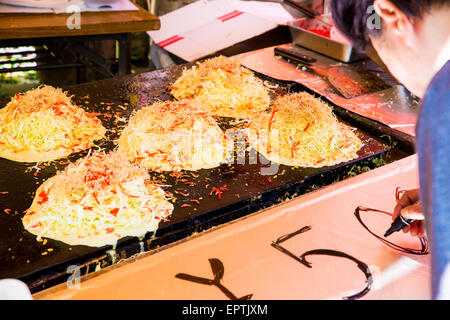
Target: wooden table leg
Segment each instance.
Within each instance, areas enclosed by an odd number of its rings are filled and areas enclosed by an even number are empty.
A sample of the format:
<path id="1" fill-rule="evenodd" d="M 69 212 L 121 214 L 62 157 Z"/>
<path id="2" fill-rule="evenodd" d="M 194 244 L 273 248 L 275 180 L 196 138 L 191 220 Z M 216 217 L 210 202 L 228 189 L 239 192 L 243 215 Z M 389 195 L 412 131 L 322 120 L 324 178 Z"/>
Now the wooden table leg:
<path id="1" fill-rule="evenodd" d="M 86 82 L 87 81 L 86 72 L 86 67 L 84 64 L 83 66 L 77 67 L 76 72 L 76 78 L 77 84 L 81 84 Z"/>
<path id="2" fill-rule="evenodd" d="M 119 52 L 118 71 L 118 75 L 125 75 L 130 73 L 131 71 L 131 46 L 130 35 L 128 34 L 121 34 L 119 40 L 118 39 L 119 47 Z"/>

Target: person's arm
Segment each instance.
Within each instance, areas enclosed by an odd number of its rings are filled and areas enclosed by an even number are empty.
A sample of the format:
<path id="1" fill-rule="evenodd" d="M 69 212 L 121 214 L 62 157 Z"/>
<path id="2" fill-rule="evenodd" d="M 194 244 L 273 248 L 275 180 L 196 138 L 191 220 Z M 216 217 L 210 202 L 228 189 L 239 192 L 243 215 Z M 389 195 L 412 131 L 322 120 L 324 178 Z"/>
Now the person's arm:
<path id="1" fill-rule="evenodd" d="M 405 192 L 400 198 L 395 207 L 393 212 L 392 219 L 395 220 L 400 215 L 407 219 L 411 219 L 416 220 L 409 225 L 403 228 L 404 233 L 411 232 L 411 236 L 417 236 L 421 237 L 425 235 L 425 230 L 423 221 L 424 217 L 419 199 L 419 189 L 413 189 Z"/>

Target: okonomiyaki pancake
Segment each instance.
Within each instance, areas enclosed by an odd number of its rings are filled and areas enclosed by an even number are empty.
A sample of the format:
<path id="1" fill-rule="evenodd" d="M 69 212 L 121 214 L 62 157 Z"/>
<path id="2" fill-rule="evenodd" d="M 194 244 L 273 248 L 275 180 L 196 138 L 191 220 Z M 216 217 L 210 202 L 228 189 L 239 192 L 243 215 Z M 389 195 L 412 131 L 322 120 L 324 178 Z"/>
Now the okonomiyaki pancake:
<path id="1" fill-rule="evenodd" d="M 141 109 L 130 118 L 128 125 L 124 129 L 119 139 L 118 146 L 118 151 L 124 153 L 130 161 L 155 171 L 161 171 L 196 170 L 216 167 L 227 161 L 233 146 L 212 116 L 205 113 L 203 108 L 193 101 L 176 102 L 158 102 Z"/>
<path id="2" fill-rule="evenodd" d="M 86 112 L 81 108 L 72 104 L 70 97 L 60 89 L 49 86 L 42 86 L 22 94 L 17 94 L 4 108 L 0 109 L 0 157 L 19 162 L 41 162 L 55 160 L 92 147 L 95 141 L 103 138 L 106 131 L 101 122 L 94 114 Z"/>
<path id="3" fill-rule="evenodd" d="M 330 166 L 357 158 L 357 153 L 363 144 L 356 134 L 347 125 L 340 122 L 334 114 L 331 107 L 319 99 L 305 92 L 282 96 L 276 100 L 271 112 L 262 113 L 250 121 L 248 128 L 248 134 L 249 142 L 254 148 L 268 159 L 274 162 L 291 166 L 312 167 Z"/>
<path id="4" fill-rule="evenodd" d="M 242 119 L 250 118 L 254 115 L 267 109 L 270 103 L 270 98 L 267 89 L 261 80 L 254 76 L 251 71 L 241 66 L 237 60 L 228 58 L 223 56 L 208 59 L 191 68 L 184 71 L 181 77 L 176 80 L 172 87 L 171 93 L 177 100 L 188 99 L 196 99 L 201 105 L 208 106 L 208 112 L 212 115 Z"/>
<path id="5" fill-rule="evenodd" d="M 66 169 L 44 182 L 37 190 L 31 207 L 27 210 L 22 222 L 26 230 L 36 235 L 39 239 L 43 237 L 54 239 L 73 245 L 84 245 L 98 247 L 106 245 L 115 245 L 118 239 L 127 236 L 142 237 L 148 232 L 157 230 L 160 221 L 167 218 L 173 212 L 173 205 L 167 201 L 164 191 L 158 186 L 152 183 L 147 170 L 132 164 L 124 157 L 118 153 L 104 154 L 98 153 L 91 156 L 86 157 L 68 165 Z"/>

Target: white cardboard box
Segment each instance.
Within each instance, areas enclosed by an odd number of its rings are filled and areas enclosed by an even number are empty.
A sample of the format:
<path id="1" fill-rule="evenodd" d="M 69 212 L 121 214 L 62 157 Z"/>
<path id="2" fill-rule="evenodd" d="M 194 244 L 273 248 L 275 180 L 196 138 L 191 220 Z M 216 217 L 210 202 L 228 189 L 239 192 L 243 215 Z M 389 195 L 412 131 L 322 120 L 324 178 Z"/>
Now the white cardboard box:
<path id="1" fill-rule="evenodd" d="M 147 32 L 154 42 L 161 47 L 187 61 L 192 61 L 208 55 L 242 41 L 252 38 L 277 27 L 280 24 L 284 24 L 293 18 L 279 3 L 251 1 L 227 0 L 200 0 L 191 4 L 169 13 L 160 17 L 161 21 L 161 30 Z"/>

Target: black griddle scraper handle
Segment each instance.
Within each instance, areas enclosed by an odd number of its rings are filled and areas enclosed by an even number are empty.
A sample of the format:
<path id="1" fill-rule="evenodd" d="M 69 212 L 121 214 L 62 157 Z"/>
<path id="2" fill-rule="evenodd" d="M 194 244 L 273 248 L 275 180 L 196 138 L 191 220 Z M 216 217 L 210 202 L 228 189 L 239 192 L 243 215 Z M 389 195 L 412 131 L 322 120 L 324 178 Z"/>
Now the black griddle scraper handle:
<path id="1" fill-rule="evenodd" d="M 277 47 L 274 50 L 274 54 L 282 57 L 288 59 L 290 59 L 298 63 L 308 65 L 310 66 L 313 63 L 317 61 L 317 60 L 311 57 L 305 55 L 294 53 L 292 51 L 285 49 Z"/>

